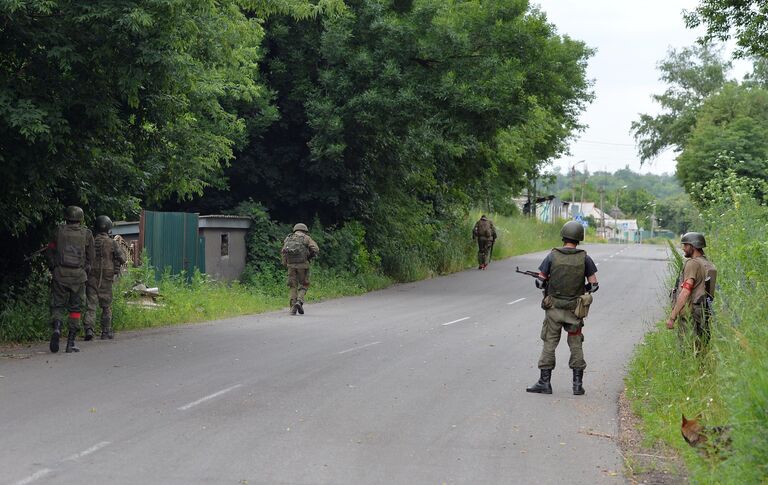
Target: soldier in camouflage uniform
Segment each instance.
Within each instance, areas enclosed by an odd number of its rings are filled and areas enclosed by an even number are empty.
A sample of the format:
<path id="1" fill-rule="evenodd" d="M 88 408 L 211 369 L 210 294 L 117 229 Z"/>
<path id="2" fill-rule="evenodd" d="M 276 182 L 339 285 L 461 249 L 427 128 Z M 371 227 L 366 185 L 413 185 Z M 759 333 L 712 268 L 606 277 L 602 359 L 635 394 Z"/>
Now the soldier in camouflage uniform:
<path id="1" fill-rule="evenodd" d="M 301 222 L 293 226 L 293 233 L 286 237 L 281 251 L 283 264 L 288 268 L 288 285 L 290 289 L 290 315 L 304 314 L 303 304 L 306 293 L 310 283 L 310 261 L 319 254 L 319 248 L 315 241 L 309 236 L 307 226 Z"/>
<path id="2" fill-rule="evenodd" d="M 714 297 L 717 274 L 717 270 L 713 263 L 707 259 L 704 253 L 706 242 L 703 233 L 690 232 L 682 235 L 681 242 L 686 260 L 673 290 L 672 299 L 673 308 L 666 324 L 668 329 L 673 329 L 676 322 L 679 322 L 679 333 L 682 340 L 686 333 L 693 331 L 694 339 L 694 347 L 696 351 L 703 349 L 707 344 L 710 336 L 710 327 L 711 307 Z"/>
<path id="3" fill-rule="evenodd" d="M 544 290 L 545 297 L 542 302 L 542 307 L 546 311 L 541 333 L 543 347 L 538 363 L 540 378 L 535 384 L 527 388 L 527 392 L 551 394 L 552 390 L 550 382 L 552 371 L 555 366 L 555 351 L 561 337 L 562 330 L 567 331 L 567 342 L 571 352 L 569 366 L 573 372 L 573 395 L 581 395 L 585 393 L 583 386 L 583 374 L 586 367 L 582 347 L 584 339 L 582 328 L 584 324 L 583 316 L 577 316 L 577 307 L 580 299 L 588 298 L 591 304 L 591 296 L 584 293 L 594 293 L 598 290 L 597 271 L 595 263 L 585 251 L 577 248 L 578 243 L 584 239 L 584 227 L 576 221 L 569 221 L 563 227 L 560 232 L 564 245 L 560 248 L 554 248 L 539 267 L 539 277 L 536 281 L 537 287 Z"/>
<path id="4" fill-rule="evenodd" d="M 478 241 L 478 269 L 482 270 L 486 269 L 490 261 L 491 251 L 497 237 L 496 231 L 492 221 L 487 218 L 485 214 L 481 216 L 474 226 L 472 235 L 474 240 Z"/>
<path id="5" fill-rule="evenodd" d="M 108 216 L 103 215 L 96 217 L 95 226 L 95 258 L 89 274 L 86 288 L 87 308 L 84 322 L 86 342 L 94 338 L 94 326 L 97 307 L 101 307 L 101 339 L 112 339 L 114 335 L 112 328 L 112 302 L 113 294 L 112 289 L 114 278 L 119 272 L 121 267 L 126 261 L 126 256 L 117 242 L 108 235 L 112 227 L 112 222 Z"/>
<path id="6" fill-rule="evenodd" d="M 58 352 L 63 317 L 68 313 L 68 333 L 66 353 L 79 352 L 79 348 L 75 344 L 75 338 L 78 332 L 81 315 L 85 308 L 85 287 L 88 272 L 94 259 L 94 240 L 91 231 L 81 225 L 84 217 L 83 210 L 75 206 L 70 206 L 65 209 L 66 224 L 57 226 L 55 239 L 47 247 L 46 255 L 52 271 L 51 303 L 52 325 L 53 330 L 50 342 L 50 352 Z"/>

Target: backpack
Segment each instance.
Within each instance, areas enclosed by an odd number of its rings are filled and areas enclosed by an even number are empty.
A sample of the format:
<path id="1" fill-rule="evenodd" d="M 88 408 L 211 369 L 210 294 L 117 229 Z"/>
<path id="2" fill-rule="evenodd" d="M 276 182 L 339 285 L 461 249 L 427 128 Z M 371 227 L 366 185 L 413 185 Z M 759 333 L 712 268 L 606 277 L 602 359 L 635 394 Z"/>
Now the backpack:
<path id="1" fill-rule="evenodd" d="M 309 251 L 304 241 L 304 237 L 297 234 L 291 234 L 285 241 L 281 252 L 284 256 L 287 263 L 290 264 L 298 264 L 307 262 L 309 259 Z"/>
<path id="2" fill-rule="evenodd" d="M 477 236 L 485 238 L 490 238 L 494 235 L 491 229 L 491 223 L 488 219 L 484 220 L 482 219 L 477 222 Z"/>
<path id="3" fill-rule="evenodd" d="M 60 226 L 57 233 L 56 244 L 56 265 L 68 268 L 85 268 L 85 249 L 87 240 L 86 235 L 86 229 L 79 227 L 74 227 Z"/>
<path id="4" fill-rule="evenodd" d="M 95 260 L 94 269 L 111 277 L 114 272 L 114 244 L 111 238 L 100 235 L 95 238 Z"/>

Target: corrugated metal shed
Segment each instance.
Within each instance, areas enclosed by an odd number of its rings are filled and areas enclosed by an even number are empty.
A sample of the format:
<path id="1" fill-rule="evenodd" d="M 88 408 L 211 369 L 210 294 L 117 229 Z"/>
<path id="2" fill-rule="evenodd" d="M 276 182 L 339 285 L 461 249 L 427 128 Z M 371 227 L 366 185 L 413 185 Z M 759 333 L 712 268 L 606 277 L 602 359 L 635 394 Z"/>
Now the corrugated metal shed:
<path id="1" fill-rule="evenodd" d="M 139 223 L 140 245 L 139 250 L 145 249 L 158 274 L 162 274 L 166 268 L 170 269 L 171 274 L 179 274 L 183 271 L 188 276 L 192 274 L 196 267 L 201 272 L 205 272 L 205 240 L 198 235 L 198 214 L 168 212 L 142 211 Z"/>

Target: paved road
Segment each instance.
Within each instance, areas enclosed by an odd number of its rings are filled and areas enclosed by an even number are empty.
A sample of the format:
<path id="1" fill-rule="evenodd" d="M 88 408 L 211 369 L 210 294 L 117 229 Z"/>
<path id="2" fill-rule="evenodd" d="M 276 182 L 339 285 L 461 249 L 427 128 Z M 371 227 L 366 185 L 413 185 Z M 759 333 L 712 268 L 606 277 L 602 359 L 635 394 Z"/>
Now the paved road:
<path id="1" fill-rule="evenodd" d="M 119 334 L 114 341 L 81 342 L 81 354 L 48 354 L 42 345 L 27 358 L 7 352 L 0 362 L 0 484 L 499 484 L 622 483 L 622 460 L 612 436 L 617 432 L 616 403 L 631 350 L 652 322 L 661 317 L 661 283 L 666 267 L 666 249 L 652 246 L 587 245 L 598 266 L 601 285 L 585 329 L 586 396 L 572 396 L 566 339 L 561 340 L 551 396 L 525 393 L 525 387 L 536 380 L 541 319 L 540 297 L 530 278 L 513 273 L 515 265 L 534 270 L 546 253 L 538 253 L 495 262 L 484 272 L 474 270 L 355 297 L 309 305 L 305 316 L 291 317 L 285 312 L 242 317 L 202 324 Z"/>

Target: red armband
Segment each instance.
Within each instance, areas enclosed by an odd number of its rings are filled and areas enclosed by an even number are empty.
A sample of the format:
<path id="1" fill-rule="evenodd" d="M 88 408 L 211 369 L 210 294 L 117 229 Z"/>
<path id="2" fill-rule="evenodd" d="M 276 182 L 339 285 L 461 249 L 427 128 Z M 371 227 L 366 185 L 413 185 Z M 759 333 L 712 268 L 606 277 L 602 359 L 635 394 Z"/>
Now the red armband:
<path id="1" fill-rule="evenodd" d="M 48 249 L 56 249 L 56 243 L 54 242 L 49 242 L 47 246 Z"/>
<path id="2" fill-rule="evenodd" d="M 690 282 L 686 281 L 681 285 L 681 288 L 691 291 L 693 290 L 693 286 Z"/>

